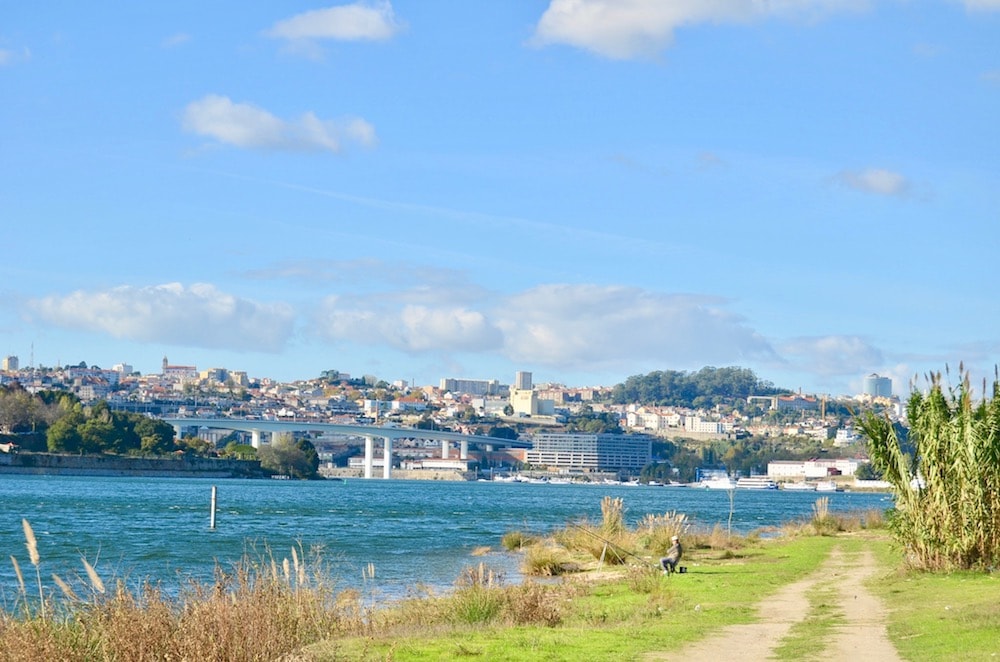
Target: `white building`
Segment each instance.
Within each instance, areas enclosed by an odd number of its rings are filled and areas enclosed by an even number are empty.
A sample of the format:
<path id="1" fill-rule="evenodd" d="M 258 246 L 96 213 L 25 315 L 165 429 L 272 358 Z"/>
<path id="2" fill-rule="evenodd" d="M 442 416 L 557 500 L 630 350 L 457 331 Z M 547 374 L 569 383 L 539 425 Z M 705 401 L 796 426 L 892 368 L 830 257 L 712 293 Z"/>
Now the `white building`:
<path id="1" fill-rule="evenodd" d="M 773 461 L 768 463 L 768 477 L 773 479 L 790 478 L 798 479 L 803 478 L 825 478 L 831 475 L 853 476 L 859 466 L 868 461 L 851 458 L 842 458 L 838 459 L 816 459 L 801 461 Z"/>

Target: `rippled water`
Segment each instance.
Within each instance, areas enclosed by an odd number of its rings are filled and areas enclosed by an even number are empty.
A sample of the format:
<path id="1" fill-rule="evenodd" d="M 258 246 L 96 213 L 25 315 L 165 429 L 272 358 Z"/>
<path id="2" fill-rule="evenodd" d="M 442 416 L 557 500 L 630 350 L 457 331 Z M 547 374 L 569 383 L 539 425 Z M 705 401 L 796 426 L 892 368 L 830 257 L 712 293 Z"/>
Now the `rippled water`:
<path id="1" fill-rule="evenodd" d="M 731 506 L 726 491 L 652 487 L 361 480 L 305 482 L 158 478 L 109 478 L 0 475 L 0 598 L 8 603 L 17 590 L 10 554 L 16 557 L 23 571 L 35 576 L 24 545 L 21 518 L 29 519 L 38 540 L 43 582 L 55 573 L 65 578 L 84 574 L 80 556 L 85 556 L 104 578 L 154 579 L 176 587 L 175 576 L 209 579 L 217 565 L 229 565 L 250 550 L 257 554 L 270 549 L 278 559 L 289 556 L 292 545 L 321 546 L 341 586 L 361 587 L 363 568 L 374 563 L 377 589 L 395 596 L 418 584 L 434 587 L 451 586 L 463 567 L 483 561 L 516 579 L 516 557 L 500 552 L 500 536 L 514 528 L 540 533 L 581 518 L 600 519 L 600 500 L 606 495 L 623 498 L 631 524 L 647 513 L 684 512 L 698 527 L 726 526 Z M 734 495 L 733 530 L 741 532 L 810 516 L 817 493 L 738 490 Z M 884 494 L 828 493 L 832 510 L 886 508 L 892 504 Z M 209 529 L 212 485 L 218 488 L 217 528 Z M 473 550 L 486 545 L 496 551 L 485 557 L 472 557 Z"/>

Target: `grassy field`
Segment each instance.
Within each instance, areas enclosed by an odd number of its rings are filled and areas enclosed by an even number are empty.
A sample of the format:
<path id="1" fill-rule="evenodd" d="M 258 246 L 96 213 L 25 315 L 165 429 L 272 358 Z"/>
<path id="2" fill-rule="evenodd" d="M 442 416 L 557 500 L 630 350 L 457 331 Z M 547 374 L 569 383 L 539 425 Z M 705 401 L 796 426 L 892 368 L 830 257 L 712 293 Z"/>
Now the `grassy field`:
<path id="1" fill-rule="evenodd" d="M 463 623 L 434 628 L 412 623 L 406 614 L 416 606 L 402 603 L 396 614 L 388 616 L 378 633 L 323 642 L 306 649 L 311 660 L 429 660 L 471 658 L 495 660 L 628 660 L 648 651 L 670 651 L 728 625 L 752 620 L 754 605 L 777 587 L 813 572 L 835 543 L 834 537 L 807 536 L 784 543 L 762 541 L 737 550 L 695 550 L 685 562 L 689 572 L 666 577 L 653 568 L 619 568 L 615 579 L 588 580 L 584 577 L 568 578 L 549 589 L 561 616 L 556 624 Z"/>

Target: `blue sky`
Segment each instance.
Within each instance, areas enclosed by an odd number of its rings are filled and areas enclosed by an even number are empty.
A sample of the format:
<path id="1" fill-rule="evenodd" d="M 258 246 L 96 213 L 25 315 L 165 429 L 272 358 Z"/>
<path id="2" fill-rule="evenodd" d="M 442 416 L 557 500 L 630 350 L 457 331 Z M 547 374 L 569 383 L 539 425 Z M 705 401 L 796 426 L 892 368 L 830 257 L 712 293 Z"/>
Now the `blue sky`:
<path id="1" fill-rule="evenodd" d="M 513 379 L 515 369 L 569 385 L 610 385 L 646 371 L 740 365 L 783 387 L 836 395 L 859 392 L 864 374 L 890 375 L 899 394 L 913 376 L 964 362 L 980 380 L 1000 361 L 1000 306 L 994 293 L 1000 217 L 1000 0 L 567 0 L 504 2 L 200 3 L 169 3 L 4 3 L 0 16 L 0 198 L 4 251 L 0 271 L 0 352 L 40 365 L 129 363 L 142 372 L 157 372 L 164 355 L 177 364 L 227 368 L 287 380 L 317 376 L 325 368 L 434 385 L 442 377 Z"/>

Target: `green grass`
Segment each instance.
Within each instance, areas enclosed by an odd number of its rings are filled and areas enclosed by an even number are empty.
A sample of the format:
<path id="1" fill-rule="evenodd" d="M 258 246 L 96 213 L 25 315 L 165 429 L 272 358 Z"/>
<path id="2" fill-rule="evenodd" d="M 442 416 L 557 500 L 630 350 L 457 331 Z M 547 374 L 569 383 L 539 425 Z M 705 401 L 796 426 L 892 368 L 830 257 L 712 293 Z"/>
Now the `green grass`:
<path id="1" fill-rule="evenodd" d="M 977 660 L 1000 659 L 1000 579 L 996 575 L 970 571 L 962 571 L 946 574 L 888 572 L 870 587 L 883 601 L 889 609 L 889 635 L 902 657 L 915 662 L 950 659 Z"/>
<path id="2" fill-rule="evenodd" d="M 371 636 L 324 641 L 306 649 L 311 660 L 430 660 L 453 659 L 514 660 L 571 660 L 616 661 L 633 659 L 647 651 L 670 651 L 707 636 L 728 624 L 751 622 L 755 617 L 754 605 L 777 588 L 811 573 L 826 556 L 837 539 L 830 537 L 805 537 L 783 542 L 765 541 L 740 550 L 738 554 L 694 550 L 685 560 L 689 572 L 655 579 L 630 577 L 627 572 L 613 581 L 591 584 L 569 582 L 561 595 L 563 616 L 557 626 L 542 625 L 455 627 L 444 629 L 415 628 L 403 623 L 375 628 Z"/>

